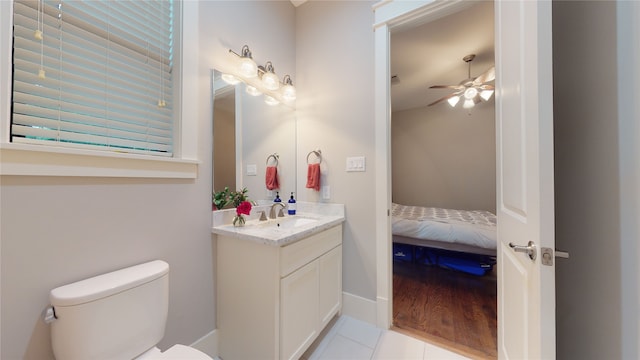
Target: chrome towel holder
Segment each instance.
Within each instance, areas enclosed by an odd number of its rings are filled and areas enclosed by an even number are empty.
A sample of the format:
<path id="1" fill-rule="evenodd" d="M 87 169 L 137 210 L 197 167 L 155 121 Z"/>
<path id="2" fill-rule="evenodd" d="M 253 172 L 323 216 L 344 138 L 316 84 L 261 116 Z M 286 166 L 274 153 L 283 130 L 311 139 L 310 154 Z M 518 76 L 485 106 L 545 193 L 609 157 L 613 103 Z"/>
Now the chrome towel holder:
<path id="1" fill-rule="evenodd" d="M 279 155 L 276 153 L 269 155 L 266 160 L 266 164 L 268 167 L 270 159 L 273 158 L 275 162 L 273 165 L 274 166 L 278 166 Z"/>
<path id="2" fill-rule="evenodd" d="M 309 163 L 310 165 L 309 161 L 309 157 L 311 154 L 315 154 L 318 159 L 318 163 L 321 163 L 322 161 L 322 156 L 321 151 L 320 149 L 316 149 L 309 152 L 306 159 L 308 165 Z"/>

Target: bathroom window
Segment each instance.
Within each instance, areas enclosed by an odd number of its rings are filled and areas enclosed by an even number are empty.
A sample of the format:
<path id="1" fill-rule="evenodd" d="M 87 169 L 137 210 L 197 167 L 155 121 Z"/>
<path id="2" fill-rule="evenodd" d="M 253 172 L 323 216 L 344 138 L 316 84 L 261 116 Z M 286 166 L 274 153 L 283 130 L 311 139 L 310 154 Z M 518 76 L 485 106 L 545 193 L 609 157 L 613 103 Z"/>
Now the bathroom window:
<path id="1" fill-rule="evenodd" d="M 174 129 L 178 128 L 176 120 L 179 106 L 177 90 L 178 81 L 174 54 L 177 36 L 174 28 L 176 7 L 172 0 L 128 1 L 16 0 L 13 6 L 13 73 L 10 142 L 107 151 L 169 157 L 174 157 Z"/>

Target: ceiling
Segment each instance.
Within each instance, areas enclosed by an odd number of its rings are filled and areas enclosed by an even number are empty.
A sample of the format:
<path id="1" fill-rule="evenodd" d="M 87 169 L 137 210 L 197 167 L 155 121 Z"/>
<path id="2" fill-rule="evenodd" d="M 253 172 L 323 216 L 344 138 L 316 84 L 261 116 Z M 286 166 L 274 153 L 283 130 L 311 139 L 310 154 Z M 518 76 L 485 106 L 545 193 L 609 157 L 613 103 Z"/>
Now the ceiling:
<path id="1" fill-rule="evenodd" d="M 412 28 L 404 28 L 391 34 L 390 68 L 392 77 L 397 75 L 397 80 L 392 80 L 391 93 L 392 111 L 399 111 L 422 107 L 450 93 L 451 89 L 428 89 L 433 85 L 456 85 L 461 81 L 468 78 L 468 65 L 461 59 L 468 54 L 476 54 L 476 58 L 471 63 L 471 77 L 476 77 L 494 65 L 494 18 L 493 1 L 469 1 L 471 5 L 458 12 Z M 449 106 L 445 102 L 433 106 Z"/>

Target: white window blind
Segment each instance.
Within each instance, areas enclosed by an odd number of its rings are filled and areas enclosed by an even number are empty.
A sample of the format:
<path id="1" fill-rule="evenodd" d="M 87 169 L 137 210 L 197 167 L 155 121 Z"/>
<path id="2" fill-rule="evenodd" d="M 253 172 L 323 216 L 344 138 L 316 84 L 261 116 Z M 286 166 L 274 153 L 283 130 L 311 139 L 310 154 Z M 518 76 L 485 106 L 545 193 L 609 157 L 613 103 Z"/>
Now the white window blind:
<path id="1" fill-rule="evenodd" d="M 11 141 L 71 147 L 76 147 L 172 156 L 173 131 L 174 127 L 173 96 L 174 5 L 172 0 L 125 1 L 30 0 L 16 0 L 14 5 L 13 94 L 11 132 Z M 41 41 L 38 36 L 38 30 L 42 33 Z"/>

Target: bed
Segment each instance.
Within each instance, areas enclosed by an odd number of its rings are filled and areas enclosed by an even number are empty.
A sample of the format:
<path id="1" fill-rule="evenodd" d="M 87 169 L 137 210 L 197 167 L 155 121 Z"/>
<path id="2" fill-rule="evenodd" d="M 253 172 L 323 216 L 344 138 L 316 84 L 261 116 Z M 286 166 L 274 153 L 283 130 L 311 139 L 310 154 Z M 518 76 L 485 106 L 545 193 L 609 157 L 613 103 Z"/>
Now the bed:
<path id="1" fill-rule="evenodd" d="M 496 216 L 489 211 L 477 210 L 472 211 L 426 207 L 404 205 L 392 203 L 392 228 L 393 242 L 468 253 L 495 256 L 497 240 L 496 233 Z"/>

